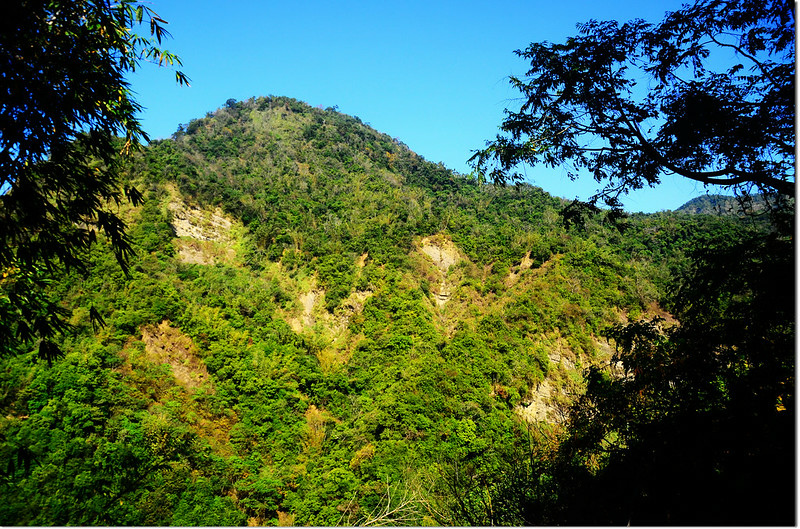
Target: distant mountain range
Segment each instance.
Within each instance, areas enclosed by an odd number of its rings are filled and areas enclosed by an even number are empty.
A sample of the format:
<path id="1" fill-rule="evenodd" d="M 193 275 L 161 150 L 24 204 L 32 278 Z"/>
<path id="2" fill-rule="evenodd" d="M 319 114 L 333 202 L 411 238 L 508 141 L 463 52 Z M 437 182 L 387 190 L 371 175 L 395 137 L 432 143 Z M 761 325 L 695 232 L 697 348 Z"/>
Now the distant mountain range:
<path id="1" fill-rule="evenodd" d="M 752 212 L 761 212 L 765 207 L 765 202 L 763 198 L 759 197 L 748 197 L 748 199 L 726 195 L 707 194 L 690 200 L 674 211 L 693 214 L 722 215 L 734 215 L 739 216 L 744 215 L 745 208 Z"/>

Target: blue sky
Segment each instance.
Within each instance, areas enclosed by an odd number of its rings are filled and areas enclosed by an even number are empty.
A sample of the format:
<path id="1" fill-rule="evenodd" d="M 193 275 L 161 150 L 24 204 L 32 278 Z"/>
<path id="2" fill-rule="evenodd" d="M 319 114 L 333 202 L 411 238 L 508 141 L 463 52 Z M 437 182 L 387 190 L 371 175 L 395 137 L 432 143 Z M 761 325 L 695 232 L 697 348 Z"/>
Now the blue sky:
<path id="1" fill-rule="evenodd" d="M 377 130 L 396 137 L 425 158 L 463 173 L 471 172 L 466 160 L 498 132 L 504 108 L 513 106 L 518 95 L 508 84 L 509 75 L 525 73 L 526 63 L 512 52 L 536 41 L 560 42 L 576 32 L 576 24 L 592 19 L 661 21 L 665 12 L 682 7 L 680 0 L 579 0 L 405 1 L 378 2 L 157 0 L 148 4 L 166 21 L 172 37 L 164 46 L 181 57 L 184 71 L 191 79 L 191 87 L 177 87 L 172 72 L 145 64 L 130 79 L 137 100 L 146 108 L 140 118 L 151 138 L 167 138 L 182 124 L 222 106 L 228 98 L 243 100 L 254 96 L 283 95 L 324 107 L 337 106 L 341 112 L 357 116 Z M 649 212 L 676 208 L 693 197 L 706 193 L 704 187 L 681 178 L 666 178 L 660 187 L 637 192 L 624 199 L 626 210 Z M 526 168 L 530 181 L 553 194 L 569 198 L 588 198 L 598 187 L 590 177 L 571 183 L 561 169 Z"/>

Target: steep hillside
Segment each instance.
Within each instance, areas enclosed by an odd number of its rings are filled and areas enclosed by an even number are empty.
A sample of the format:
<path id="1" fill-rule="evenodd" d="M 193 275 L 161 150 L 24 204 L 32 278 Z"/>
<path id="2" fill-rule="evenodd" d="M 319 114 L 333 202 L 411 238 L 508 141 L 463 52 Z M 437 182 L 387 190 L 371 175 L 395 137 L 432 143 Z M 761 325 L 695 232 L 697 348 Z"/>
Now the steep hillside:
<path id="1" fill-rule="evenodd" d="M 154 142 L 130 165 L 129 178 L 146 196 L 145 205 L 125 211 L 137 254 L 126 279 L 105 246 L 96 246 L 90 275 L 65 277 L 51 292 L 71 311 L 76 332 L 62 343 L 67 357 L 48 368 L 23 357 L 4 359 L 0 377 L 0 457 L 6 469 L 0 518 L 4 524 L 221 525 L 447 524 L 460 478 L 490 486 L 499 479 L 502 455 L 531 442 L 531 432 L 557 432 L 566 407 L 581 390 L 586 366 L 608 364 L 613 350 L 603 336 L 607 326 L 645 315 L 670 317 L 663 299 L 672 277 L 687 265 L 686 253 L 720 235 L 746 230 L 733 219 L 666 214 L 636 215 L 614 225 L 602 213 L 567 226 L 559 214 L 564 202 L 533 186 L 489 187 L 419 157 L 399 142 L 354 118 L 278 96 L 236 102 L 180 127 L 172 139 Z M 93 332 L 88 307 L 99 310 L 107 325 Z"/>

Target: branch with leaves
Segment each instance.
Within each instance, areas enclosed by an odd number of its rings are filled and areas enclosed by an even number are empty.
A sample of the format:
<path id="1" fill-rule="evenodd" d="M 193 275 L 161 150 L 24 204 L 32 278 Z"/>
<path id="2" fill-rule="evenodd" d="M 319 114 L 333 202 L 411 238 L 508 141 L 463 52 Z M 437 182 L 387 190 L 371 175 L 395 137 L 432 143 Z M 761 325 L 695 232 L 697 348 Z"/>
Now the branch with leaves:
<path id="1" fill-rule="evenodd" d="M 626 23 L 591 21 L 578 27 L 581 33 L 562 44 L 534 43 L 516 54 L 530 61 L 531 67 L 524 78 L 512 77 L 511 84 L 524 96 L 519 111 L 507 111 L 499 135 L 471 158 L 480 175 L 499 183 L 522 180 L 515 168 L 523 164 L 565 167 L 573 180 L 587 173 L 604 186 L 591 201 L 604 200 L 608 206 L 619 207 L 619 197 L 629 191 L 658 184 L 665 174 L 676 174 L 707 185 L 733 189 L 742 193 L 756 192 L 791 197 L 795 190 L 794 139 L 794 35 L 795 5 L 789 0 L 750 2 L 739 0 L 703 0 L 667 15 L 659 25 L 637 20 Z"/>
<path id="2" fill-rule="evenodd" d="M 167 34 L 164 21 L 148 7 L 130 0 L 83 0 L 57 1 L 23 0 L 7 5 L 0 26 L 0 271 L 21 270 L 25 277 L 38 277 L 64 269 L 85 270 L 86 253 L 101 233 L 108 239 L 123 270 L 132 250 L 125 232 L 125 224 L 112 207 L 127 199 L 136 206 L 143 198 L 135 188 L 123 185 L 120 172 L 121 159 L 148 139 L 137 118 L 140 106 L 134 99 L 125 75 L 135 71 L 143 61 L 154 61 L 163 66 L 180 66 L 180 58 L 160 47 Z M 15 298 L 9 290 L 1 289 L 0 301 L 19 317 L 2 320 L 3 336 L 16 336 L 15 343 L 22 344 L 48 337 L 60 328 L 50 316 L 31 327 L 32 321 L 25 316 L 30 311 L 23 305 L 37 296 Z M 176 70 L 178 84 L 189 84 L 185 74 Z M 143 25 L 149 28 L 149 35 L 142 36 L 134 30 Z M 10 353 L 9 340 L 2 340 L 2 353 Z"/>

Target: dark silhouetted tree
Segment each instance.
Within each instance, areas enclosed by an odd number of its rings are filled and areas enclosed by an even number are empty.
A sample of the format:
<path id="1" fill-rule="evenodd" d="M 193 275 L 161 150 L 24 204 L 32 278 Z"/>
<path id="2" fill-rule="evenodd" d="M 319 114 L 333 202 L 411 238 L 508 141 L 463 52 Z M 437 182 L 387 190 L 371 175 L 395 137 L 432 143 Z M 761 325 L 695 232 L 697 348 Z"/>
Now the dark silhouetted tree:
<path id="1" fill-rule="evenodd" d="M 543 163 L 549 166 L 566 166 L 572 179 L 586 172 L 605 185 L 591 200 L 603 199 L 609 206 L 618 207 L 620 193 L 658 184 L 663 174 L 676 174 L 701 183 L 789 197 L 794 195 L 795 109 L 795 3 L 789 0 L 704 0 L 668 14 L 659 25 L 636 20 L 627 23 L 591 21 L 579 26 L 580 33 L 560 44 L 536 43 L 516 52 L 532 65 L 524 77 L 511 77 L 511 84 L 521 92 L 523 102 L 519 110 L 509 110 L 501 126 L 502 134 L 471 158 L 481 173 L 498 183 L 522 178 L 514 170 L 518 165 Z"/>

